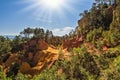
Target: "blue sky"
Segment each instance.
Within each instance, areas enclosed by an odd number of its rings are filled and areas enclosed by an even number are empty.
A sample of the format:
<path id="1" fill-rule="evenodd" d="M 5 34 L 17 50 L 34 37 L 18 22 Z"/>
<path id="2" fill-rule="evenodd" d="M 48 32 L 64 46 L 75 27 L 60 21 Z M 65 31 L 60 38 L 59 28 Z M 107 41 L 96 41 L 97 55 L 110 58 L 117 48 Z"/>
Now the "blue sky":
<path id="1" fill-rule="evenodd" d="M 60 7 L 60 11 L 59 9 L 55 10 L 48 10 L 50 9 L 43 7 L 45 6 L 40 6 L 32 7 L 37 4 L 35 3 L 33 3 L 34 0 L 0 0 L 0 35 L 18 35 L 24 28 L 29 27 L 40 27 L 46 29 L 44 30 L 48 29 L 53 31 L 54 35 L 60 35 L 66 34 L 76 27 L 78 25 L 77 22 L 80 18 L 79 13 L 83 12 L 84 10 L 88 10 L 90 9 L 92 4 L 95 1 L 93 0 L 64 0 L 64 6 L 61 5 Z M 42 0 L 38 0 L 40 1 Z M 50 12 L 50 16 L 49 14 Z"/>

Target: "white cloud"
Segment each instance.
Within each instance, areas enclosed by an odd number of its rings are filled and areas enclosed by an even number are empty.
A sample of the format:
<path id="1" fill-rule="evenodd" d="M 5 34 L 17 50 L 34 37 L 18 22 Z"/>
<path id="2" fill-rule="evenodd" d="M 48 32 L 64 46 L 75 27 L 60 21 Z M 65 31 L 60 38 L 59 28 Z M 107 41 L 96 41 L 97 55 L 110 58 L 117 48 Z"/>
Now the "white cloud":
<path id="1" fill-rule="evenodd" d="M 74 27 L 65 27 L 63 28 L 57 28 L 52 30 L 52 31 L 55 36 L 62 36 L 66 34 L 69 34 L 70 31 L 74 30 Z"/>

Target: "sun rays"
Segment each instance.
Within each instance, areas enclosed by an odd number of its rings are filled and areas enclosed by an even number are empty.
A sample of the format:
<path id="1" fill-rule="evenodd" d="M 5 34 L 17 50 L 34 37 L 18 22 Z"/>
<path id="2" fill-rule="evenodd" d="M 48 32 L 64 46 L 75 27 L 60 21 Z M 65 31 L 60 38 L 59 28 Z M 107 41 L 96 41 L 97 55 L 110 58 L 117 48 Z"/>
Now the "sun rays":
<path id="1" fill-rule="evenodd" d="M 22 3 L 28 5 L 20 11 L 22 13 L 31 11 L 31 13 L 36 19 L 37 20 L 44 22 L 50 22 L 48 23 L 54 22 L 54 18 L 57 17 L 59 18 L 57 19 L 63 21 L 61 19 L 67 20 L 67 19 L 64 13 L 67 12 L 65 11 L 72 13 L 69 11 L 74 11 L 73 7 L 71 7 L 70 3 L 69 5 L 70 0 L 28 0 L 24 1 L 25 0 L 21 1 Z"/>

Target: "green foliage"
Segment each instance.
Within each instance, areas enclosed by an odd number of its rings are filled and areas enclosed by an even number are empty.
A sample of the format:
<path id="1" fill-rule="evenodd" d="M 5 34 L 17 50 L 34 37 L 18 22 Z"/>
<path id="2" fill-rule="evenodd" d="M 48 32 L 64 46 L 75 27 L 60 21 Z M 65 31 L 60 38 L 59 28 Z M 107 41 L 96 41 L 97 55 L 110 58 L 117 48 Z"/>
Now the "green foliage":
<path id="1" fill-rule="evenodd" d="M 0 66 L 0 80 L 12 80 L 12 78 L 7 78 L 5 73 L 3 72 L 3 68 L 4 67 Z"/>
<path id="2" fill-rule="evenodd" d="M 108 31 L 103 33 L 103 38 L 104 36 L 103 43 L 104 45 L 111 46 L 111 47 L 115 46 L 119 44 L 120 36 L 119 28 L 118 30 L 117 28 L 113 30 L 108 32 Z"/>
<path id="3" fill-rule="evenodd" d="M 48 69 L 45 70 L 40 74 L 33 77 L 33 80 L 65 80 L 63 78 L 58 75 L 57 70 L 57 66 L 53 66 L 50 70 Z"/>
<path id="4" fill-rule="evenodd" d="M 18 73 L 16 77 L 15 76 L 15 80 L 31 80 L 31 76 L 29 75 L 24 75 L 26 74 L 23 75 L 22 73 Z M 38 79 L 32 79 L 35 80 L 40 80 Z"/>
<path id="5" fill-rule="evenodd" d="M 9 39 L 2 36 L 0 36 L 0 56 L 1 58 L 6 54 L 10 53 L 11 47 L 10 43 L 11 41 Z"/>
<path id="6" fill-rule="evenodd" d="M 64 59 L 59 59 L 51 69 L 47 70 L 45 70 L 40 74 L 36 76 L 34 76 L 33 80 L 87 80 L 91 79 L 92 80 L 96 80 L 98 78 L 99 74 L 99 70 L 96 65 L 95 60 L 94 62 L 93 56 L 92 56 L 87 53 L 86 54 L 86 50 L 84 46 L 81 48 L 74 48 L 74 51 L 72 52 L 76 52 L 76 55 L 72 55 L 72 57 L 71 61 L 63 60 Z M 61 69 L 62 69 L 62 73 L 58 75 L 58 70 Z"/>
<path id="7" fill-rule="evenodd" d="M 110 62 L 110 67 L 104 71 L 103 71 L 105 75 L 106 73 L 106 77 L 109 79 L 107 80 L 119 80 L 120 78 L 120 66 L 119 68 L 120 64 L 120 56 L 119 56 L 115 58 L 114 59 L 114 60 Z"/>
<path id="8" fill-rule="evenodd" d="M 118 47 L 116 47 L 115 51 L 110 53 L 102 54 L 98 56 L 95 57 L 95 56 L 87 52 L 86 48 L 84 47 L 86 46 L 81 46 L 81 48 L 74 48 L 72 52 L 71 51 L 71 56 L 72 56 L 70 61 L 60 58 L 56 61 L 56 62 L 52 67 L 51 69 L 46 69 L 39 74 L 40 75 L 34 75 L 36 76 L 32 77 L 28 75 L 24 75 L 20 73 L 18 73 L 16 77 L 12 77 L 12 76 L 10 77 L 14 80 L 14 79 L 17 80 L 102 80 L 106 79 L 111 80 L 119 80 L 120 76 L 119 77 L 120 73 L 119 67 L 120 61 L 119 53 L 118 55 L 113 55 L 114 52 L 120 50 L 119 49 L 119 45 Z M 58 70 L 61 69 L 62 69 L 62 73 L 58 74 Z M 6 78 L 2 73 L 1 76 Z M 2 72 L 4 71 L 0 71 Z M 8 79 L 4 79 L 6 80 Z"/>
<path id="9" fill-rule="evenodd" d="M 21 39 L 21 37 L 22 36 L 22 39 L 23 42 L 28 41 L 31 39 L 41 39 L 50 44 L 55 45 L 53 46 L 58 46 L 62 44 L 62 40 L 63 40 L 65 36 L 62 37 L 58 36 L 54 36 L 52 32 L 53 31 L 47 30 L 46 31 L 42 28 L 28 28 L 30 27 L 26 28 L 21 32 L 20 33 L 21 35 L 21 36 L 18 36 L 16 36 L 14 40 L 16 41 L 12 41 L 15 42 L 17 41 L 15 40 L 19 38 L 20 41 Z"/>
<path id="10" fill-rule="evenodd" d="M 33 30 L 34 32 L 33 31 L 34 37 L 44 39 L 45 34 L 44 29 L 36 28 Z"/>
<path id="11" fill-rule="evenodd" d="M 31 36 L 29 35 L 33 33 L 33 28 L 32 30 L 29 26 L 28 28 L 25 28 L 24 31 L 20 32 L 20 34 L 24 34 L 25 38 L 29 38 Z"/>
<path id="12" fill-rule="evenodd" d="M 6 80 L 6 77 L 4 73 L 3 74 L 3 69 L 1 65 L 0 67 L 0 79 Z"/>
<path id="13" fill-rule="evenodd" d="M 113 47 L 114 46 L 119 45 L 120 39 L 120 25 L 119 27 L 120 18 L 119 13 L 120 15 L 120 6 L 119 5 L 117 6 L 116 7 L 114 11 L 113 20 L 110 26 L 110 30 L 105 32 L 104 30 L 103 35 L 104 39 L 103 42 L 105 45 Z M 119 1 L 116 3 L 119 4 Z M 117 0 L 115 0 L 115 1 L 116 1 Z"/>
<path id="14" fill-rule="evenodd" d="M 120 64 L 120 56 L 116 58 L 113 63 L 114 63 L 114 67 L 115 66 L 118 73 L 120 76 L 120 66 L 119 68 Z"/>
<path id="15" fill-rule="evenodd" d="M 11 42 L 11 47 L 15 47 L 21 44 L 22 42 L 23 44 L 22 37 L 20 35 L 19 36 L 15 36 L 15 37 Z"/>
<path id="16" fill-rule="evenodd" d="M 106 59 L 104 55 L 101 55 L 99 58 L 99 62 L 100 66 L 102 69 L 103 70 L 109 68 L 109 60 L 107 58 Z"/>
<path id="17" fill-rule="evenodd" d="M 99 68 L 98 68 L 94 59 L 93 56 L 88 53 L 87 52 L 85 47 L 83 46 L 80 48 L 74 48 L 73 53 L 71 53 L 72 58 L 71 61 L 65 61 L 67 60 L 62 61 L 58 61 L 58 63 L 59 67 L 63 69 L 63 73 L 61 74 L 64 74 L 66 76 L 65 80 L 67 79 L 70 80 L 90 80 L 88 79 L 96 80 L 98 78 L 99 74 Z M 75 53 L 75 55 L 72 54 Z"/>
<path id="18" fill-rule="evenodd" d="M 102 38 L 101 32 L 102 34 L 102 28 L 100 28 L 98 29 L 91 30 L 87 35 L 86 40 L 88 42 L 96 43 L 94 42 L 97 41 L 101 36 Z"/>

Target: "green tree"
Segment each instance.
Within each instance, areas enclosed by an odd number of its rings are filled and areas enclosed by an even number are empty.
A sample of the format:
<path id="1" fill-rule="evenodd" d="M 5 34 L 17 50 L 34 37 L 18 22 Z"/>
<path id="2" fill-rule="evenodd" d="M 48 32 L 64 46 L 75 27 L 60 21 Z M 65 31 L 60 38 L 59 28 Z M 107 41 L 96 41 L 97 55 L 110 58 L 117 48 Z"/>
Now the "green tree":
<path id="1" fill-rule="evenodd" d="M 34 37 L 44 39 L 45 33 L 44 29 L 39 28 L 35 28 L 34 31 Z"/>
<path id="2" fill-rule="evenodd" d="M 45 41 L 49 43 L 51 42 L 49 41 L 52 37 L 53 39 L 53 35 L 52 31 L 46 30 L 45 37 Z"/>
<path id="3" fill-rule="evenodd" d="M 25 38 L 30 38 L 30 34 L 34 33 L 33 32 L 33 29 L 32 29 L 29 27 L 25 29 L 21 32 L 20 33 L 20 34 L 24 34 Z"/>
<path id="4" fill-rule="evenodd" d="M 11 49 L 11 48 L 10 41 L 11 43 L 10 39 L 6 38 L 2 36 L 0 36 L 0 57 L 2 57 L 6 54 L 9 54 Z"/>

